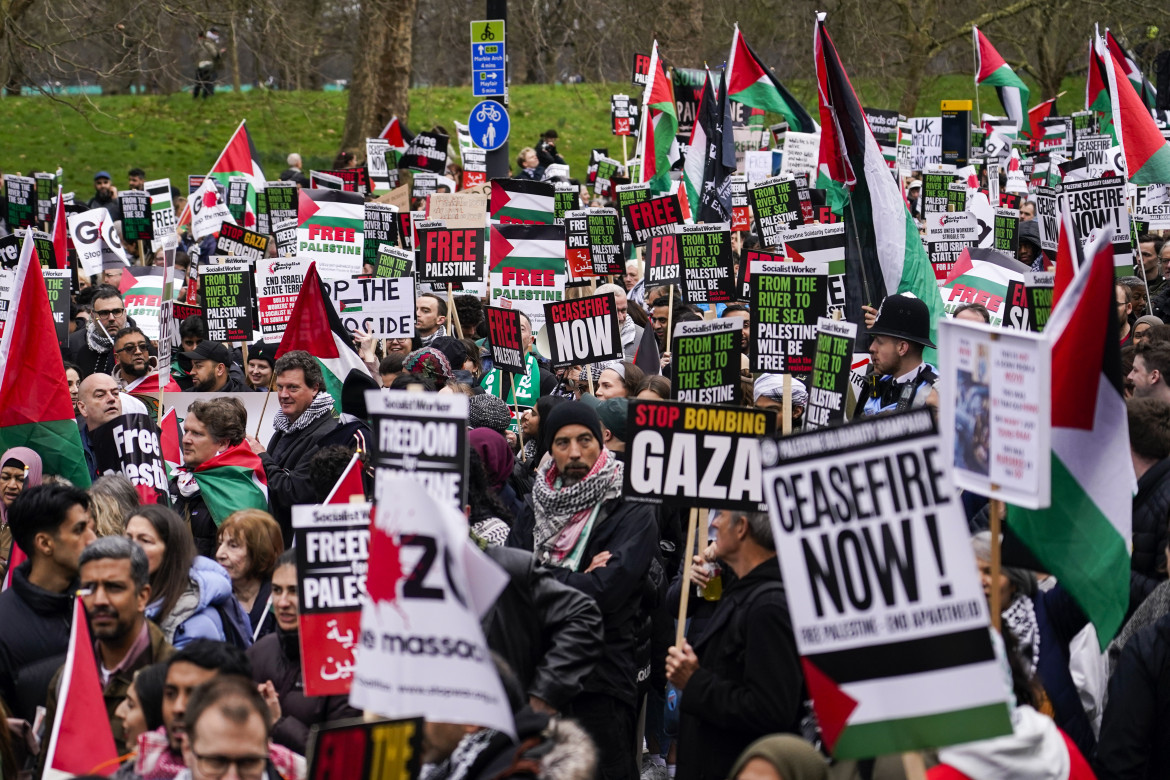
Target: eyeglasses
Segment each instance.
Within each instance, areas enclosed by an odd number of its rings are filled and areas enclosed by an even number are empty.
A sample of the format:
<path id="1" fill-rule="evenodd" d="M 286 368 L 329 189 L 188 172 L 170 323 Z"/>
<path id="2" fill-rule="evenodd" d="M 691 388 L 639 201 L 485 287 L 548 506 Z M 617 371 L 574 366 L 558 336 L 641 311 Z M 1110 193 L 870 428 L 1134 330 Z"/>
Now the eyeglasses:
<path id="1" fill-rule="evenodd" d="M 116 309 L 98 310 L 94 309 L 94 314 L 99 317 L 106 318 L 111 318 L 120 316 L 125 312 L 125 308 L 114 308 Z"/>
<path id="2" fill-rule="evenodd" d="M 116 351 L 123 353 L 130 354 L 137 352 L 147 353 L 149 350 L 149 345 L 144 342 L 142 343 L 128 344 Z"/>
<path id="3" fill-rule="evenodd" d="M 234 765 L 239 776 L 247 780 L 258 779 L 264 776 L 267 764 L 267 756 L 248 756 L 236 758 L 213 755 L 203 755 L 195 753 L 196 762 L 200 773 L 208 777 L 218 778 L 224 776 L 230 767 Z"/>

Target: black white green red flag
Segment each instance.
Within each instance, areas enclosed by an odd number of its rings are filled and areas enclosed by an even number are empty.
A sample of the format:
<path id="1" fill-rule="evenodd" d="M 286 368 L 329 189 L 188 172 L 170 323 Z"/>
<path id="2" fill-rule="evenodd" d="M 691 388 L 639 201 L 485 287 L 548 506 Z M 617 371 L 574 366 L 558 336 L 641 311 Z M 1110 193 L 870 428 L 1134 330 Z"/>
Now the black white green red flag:
<path id="1" fill-rule="evenodd" d="M 678 126 L 677 106 L 673 86 L 673 81 L 666 72 L 665 65 L 659 57 L 657 41 L 652 49 L 648 80 L 643 94 L 642 107 L 642 125 L 638 143 L 638 156 L 641 160 L 640 181 L 650 183 L 652 192 L 667 193 L 671 189 L 670 170 L 674 162 L 680 158 L 676 137 Z"/>
<path id="2" fill-rule="evenodd" d="M 731 100 L 753 108 L 780 115 L 786 120 L 791 130 L 812 134 L 817 128 L 815 121 L 804 108 L 772 74 L 762 63 L 745 39 L 736 24 L 726 69 L 728 94 Z"/>
<path id="3" fill-rule="evenodd" d="M 976 65 L 975 86 L 983 85 L 994 86 L 1007 116 L 1015 122 L 1018 130 L 1028 129 L 1026 123 L 1030 91 L 984 35 L 974 25 L 972 29 L 975 51 Z"/>

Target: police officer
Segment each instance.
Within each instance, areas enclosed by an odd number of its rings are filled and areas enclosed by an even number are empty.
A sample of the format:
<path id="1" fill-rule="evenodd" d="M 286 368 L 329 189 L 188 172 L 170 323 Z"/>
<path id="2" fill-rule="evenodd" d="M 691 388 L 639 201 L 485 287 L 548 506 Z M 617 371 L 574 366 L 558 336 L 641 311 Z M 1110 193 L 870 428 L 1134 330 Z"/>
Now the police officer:
<path id="1" fill-rule="evenodd" d="M 935 395 L 934 385 L 938 378 L 936 369 L 922 359 L 924 347 L 936 348 L 930 337 L 931 314 L 926 303 L 917 298 L 900 294 L 888 296 L 877 311 L 875 320 L 869 330 L 870 337 L 871 374 L 867 377 L 853 415 L 859 417 L 923 407 Z"/>

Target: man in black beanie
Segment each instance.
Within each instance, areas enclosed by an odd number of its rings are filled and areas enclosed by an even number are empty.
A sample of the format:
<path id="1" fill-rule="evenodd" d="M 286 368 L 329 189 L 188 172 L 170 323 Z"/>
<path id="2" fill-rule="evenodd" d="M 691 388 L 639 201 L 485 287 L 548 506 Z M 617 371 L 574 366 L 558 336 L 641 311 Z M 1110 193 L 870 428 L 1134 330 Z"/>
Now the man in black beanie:
<path id="1" fill-rule="evenodd" d="M 623 463 L 602 445 L 602 425 L 596 412 L 581 402 L 569 401 L 556 406 L 540 424 L 550 432 L 550 462 L 538 471 L 533 490 L 515 523 L 508 545 L 533 551 L 558 580 L 591 596 L 603 611 L 605 652 L 595 671 L 584 682 L 584 690 L 568 704 L 565 714 L 575 718 L 593 738 L 599 750 L 598 777 L 604 780 L 636 780 L 635 745 L 637 692 L 636 631 L 642 594 L 659 543 L 653 506 L 623 501 Z"/>

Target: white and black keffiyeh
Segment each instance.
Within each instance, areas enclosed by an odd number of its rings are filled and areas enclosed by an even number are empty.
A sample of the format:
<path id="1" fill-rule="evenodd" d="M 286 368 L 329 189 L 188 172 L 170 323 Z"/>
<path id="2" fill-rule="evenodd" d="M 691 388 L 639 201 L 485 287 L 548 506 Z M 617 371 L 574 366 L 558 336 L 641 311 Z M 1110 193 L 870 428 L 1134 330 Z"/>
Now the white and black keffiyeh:
<path id="1" fill-rule="evenodd" d="M 324 415 L 332 413 L 334 405 L 334 400 L 328 392 L 321 390 L 315 397 L 303 413 L 294 421 L 290 421 L 282 410 L 278 410 L 273 418 L 273 425 L 276 430 L 285 433 L 291 433 L 305 428 Z"/>

